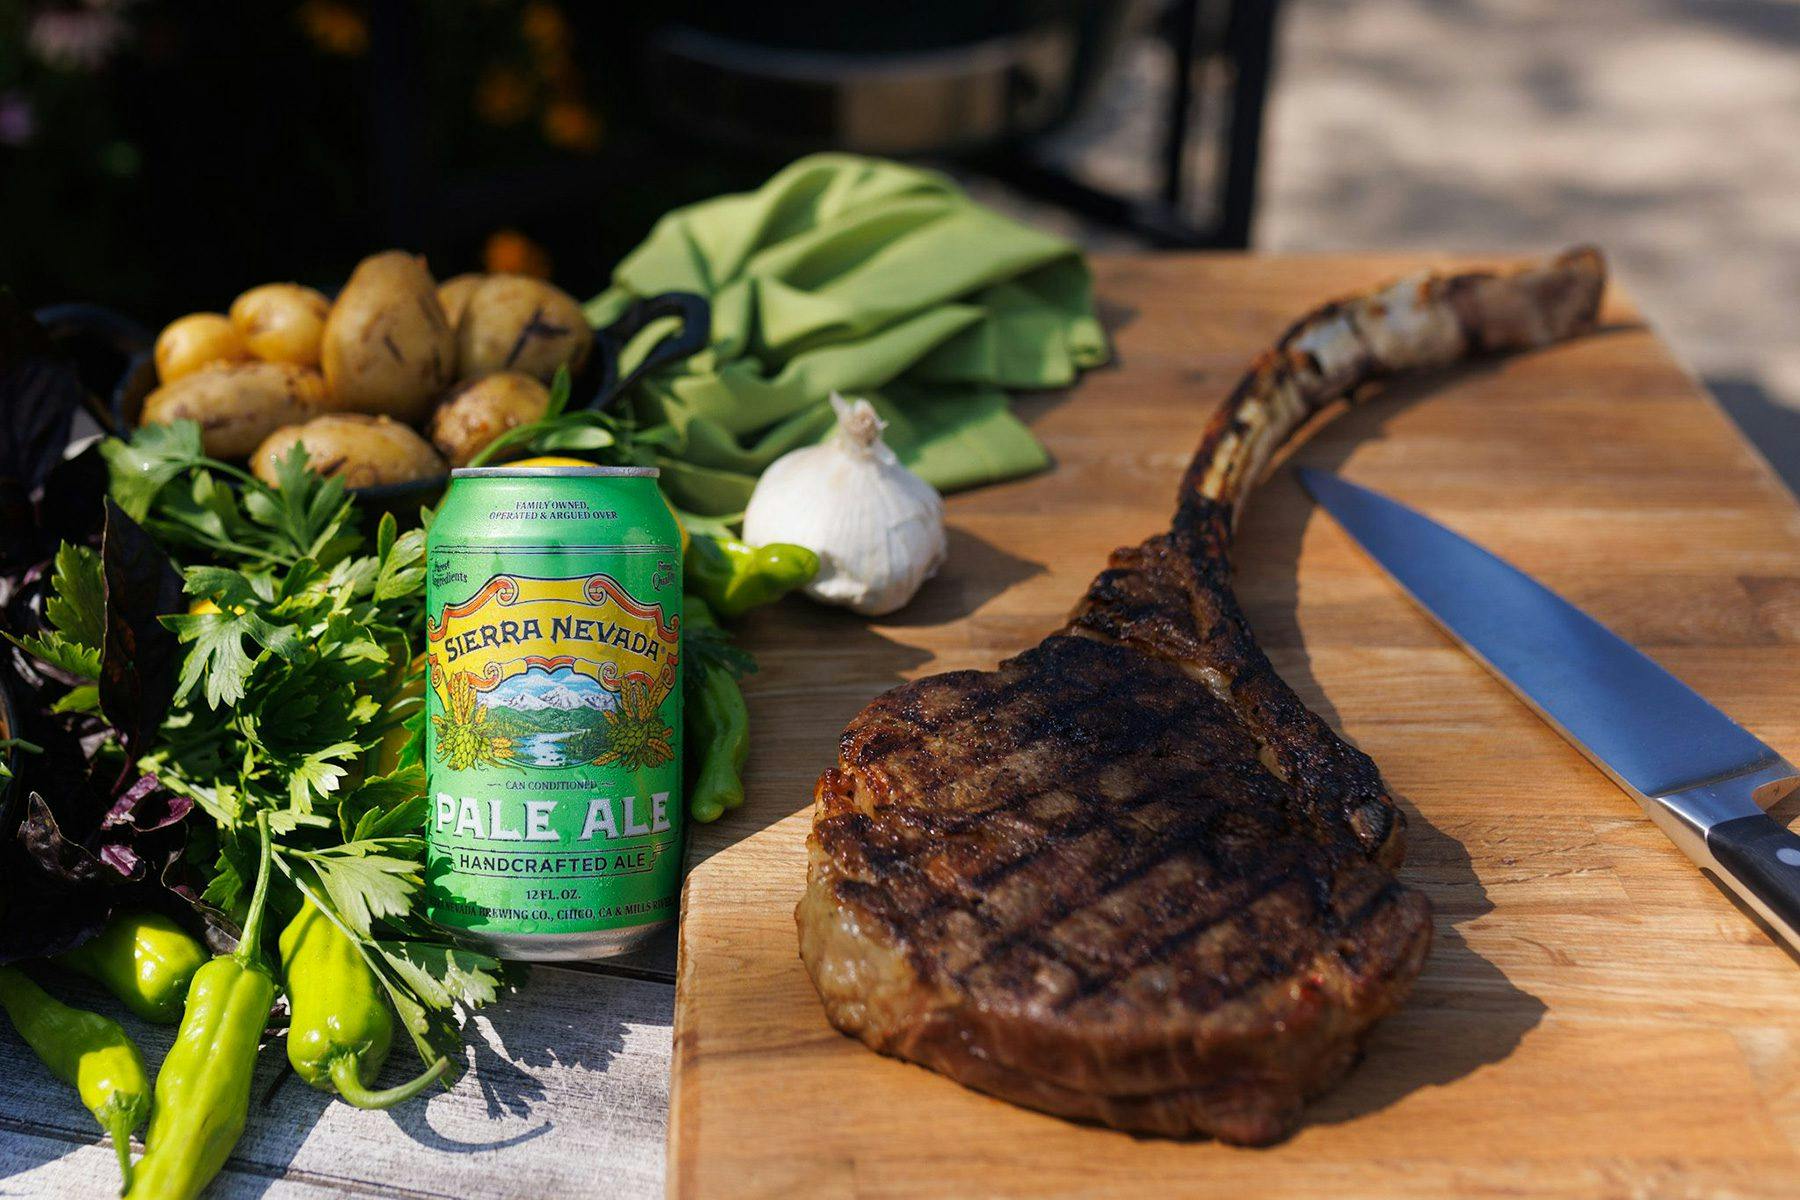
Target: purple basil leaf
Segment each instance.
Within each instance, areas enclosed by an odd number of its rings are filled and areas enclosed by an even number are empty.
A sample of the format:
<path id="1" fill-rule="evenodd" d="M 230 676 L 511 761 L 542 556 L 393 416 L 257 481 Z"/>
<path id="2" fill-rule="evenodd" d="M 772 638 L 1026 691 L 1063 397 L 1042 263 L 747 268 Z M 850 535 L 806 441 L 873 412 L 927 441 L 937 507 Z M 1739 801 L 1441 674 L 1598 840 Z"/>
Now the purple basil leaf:
<path id="1" fill-rule="evenodd" d="M 101 823 L 102 831 L 125 829 L 141 833 L 150 833 L 170 826 L 186 818 L 195 806 L 191 798 L 174 793 L 162 787 L 156 777 L 147 774 L 141 776 L 121 793 Z"/>
<path id="2" fill-rule="evenodd" d="M 100 845 L 99 856 L 101 861 L 123 877 L 128 878 L 140 877 L 143 873 L 144 861 L 129 844 L 122 842 L 107 842 Z"/>
<path id="3" fill-rule="evenodd" d="M 167 714 L 175 692 L 182 651 L 177 635 L 160 624 L 159 616 L 184 612 L 182 581 L 165 554 L 137 524 L 109 499 L 105 504 L 106 520 L 101 555 L 106 586 L 106 621 L 99 692 L 102 709 L 117 728 L 128 759 L 135 761 L 146 749 Z"/>
<path id="4" fill-rule="evenodd" d="M 31 791 L 19 833 L 19 842 L 40 871 L 52 879 L 86 887 L 111 887 L 155 878 L 180 851 L 185 831 L 179 825 L 194 807 L 191 800 L 168 793 L 152 776 L 140 776 L 118 797 L 93 829 L 81 838 L 70 823 L 77 817 L 66 808 L 62 821 L 40 792 Z"/>
<path id="5" fill-rule="evenodd" d="M 20 842 L 41 871 L 55 879 L 69 883 L 94 884 L 107 882 L 109 873 L 122 881 L 123 876 L 80 842 L 65 835 L 56 817 L 42 795 L 34 790 L 28 796 L 25 814 L 19 832 Z"/>

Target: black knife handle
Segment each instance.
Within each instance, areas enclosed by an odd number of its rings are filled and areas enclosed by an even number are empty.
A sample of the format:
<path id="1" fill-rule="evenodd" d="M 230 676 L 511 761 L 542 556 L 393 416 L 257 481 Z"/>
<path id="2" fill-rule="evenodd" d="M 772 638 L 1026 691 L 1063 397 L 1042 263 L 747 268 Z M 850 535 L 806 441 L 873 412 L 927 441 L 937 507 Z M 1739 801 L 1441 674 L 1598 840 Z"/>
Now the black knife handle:
<path id="1" fill-rule="evenodd" d="M 1719 822 L 1708 830 L 1705 841 L 1716 862 L 1731 880 L 1773 914 L 1780 928 L 1776 931 L 1800 950 L 1800 838 L 1774 819 L 1760 813 Z"/>

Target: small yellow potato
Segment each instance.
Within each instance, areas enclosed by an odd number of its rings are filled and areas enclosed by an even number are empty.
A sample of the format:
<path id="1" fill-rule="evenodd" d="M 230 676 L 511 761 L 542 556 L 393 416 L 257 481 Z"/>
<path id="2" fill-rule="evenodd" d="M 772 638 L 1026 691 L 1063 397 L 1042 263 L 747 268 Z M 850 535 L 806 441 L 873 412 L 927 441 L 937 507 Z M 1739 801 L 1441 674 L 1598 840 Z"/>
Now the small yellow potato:
<path id="1" fill-rule="evenodd" d="M 437 297 L 436 286 L 421 258 L 402 251 L 387 251 L 362 260 L 332 307 L 323 334 L 321 363 L 326 383 L 339 409 L 394 417 L 413 425 L 423 421 L 435 400 L 455 378 L 457 340 Z"/>
<path id="2" fill-rule="evenodd" d="M 156 340 L 153 355 L 160 383 L 168 384 L 216 362 L 246 361 L 253 356 L 240 333 L 231 320 L 222 314 L 202 312 L 180 317 L 165 327 Z"/>
<path id="3" fill-rule="evenodd" d="M 452 329 L 458 325 L 465 310 L 468 299 L 476 287 L 489 277 L 481 273 L 465 273 L 451 278 L 438 287 L 438 296 Z"/>
<path id="4" fill-rule="evenodd" d="M 385 416 L 341 412 L 326 414 L 300 424 L 281 428 L 268 435 L 255 450 L 250 463 L 255 476 L 273 485 L 278 476 L 277 465 L 297 442 L 306 447 L 310 468 L 322 475 L 341 477 L 348 487 L 359 488 L 408 482 L 444 475 L 448 469 L 442 457 L 412 428 Z"/>
<path id="5" fill-rule="evenodd" d="M 561 365 L 577 372 L 585 361 L 592 343 L 592 332 L 575 300 L 562 290 L 540 280 L 518 275 L 490 275 L 471 291 L 457 327 L 459 377 L 467 380 L 502 371 L 517 371 L 548 383 Z"/>
<path id="6" fill-rule="evenodd" d="M 274 429 L 316 416 L 330 408 L 323 380 L 318 373 L 289 363 L 217 362 L 156 389 L 146 398 L 140 419 L 141 425 L 167 424 L 190 419 L 199 425 L 206 454 L 221 459 L 243 459 Z"/>
<path id="7" fill-rule="evenodd" d="M 229 317 L 253 355 L 266 361 L 291 363 L 315 369 L 319 364 L 324 325 L 331 306 L 327 297 L 314 289 L 291 283 L 273 283 L 250 289 L 239 296 L 230 307 Z"/>
<path id="8" fill-rule="evenodd" d="M 435 411 L 429 429 L 430 439 L 452 466 L 463 466 L 497 437 L 516 426 L 543 418 L 549 402 L 549 391 L 539 380 L 514 372 L 502 372 L 466 382 L 455 389 Z"/>

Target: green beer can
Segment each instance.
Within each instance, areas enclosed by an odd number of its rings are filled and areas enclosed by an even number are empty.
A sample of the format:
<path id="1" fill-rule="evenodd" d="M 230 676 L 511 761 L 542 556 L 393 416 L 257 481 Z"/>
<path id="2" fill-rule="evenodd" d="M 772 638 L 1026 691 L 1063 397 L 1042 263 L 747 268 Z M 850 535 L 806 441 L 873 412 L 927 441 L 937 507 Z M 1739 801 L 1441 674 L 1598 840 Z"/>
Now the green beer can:
<path id="1" fill-rule="evenodd" d="M 676 915 L 683 843 L 681 613 L 682 573 L 680 531 L 660 492 L 654 467 L 495 467 L 457 470 L 428 534 L 426 766 L 430 804 L 425 899 L 428 919 L 461 940 L 505 957 L 534 960 L 590 959 L 624 952 Z"/>

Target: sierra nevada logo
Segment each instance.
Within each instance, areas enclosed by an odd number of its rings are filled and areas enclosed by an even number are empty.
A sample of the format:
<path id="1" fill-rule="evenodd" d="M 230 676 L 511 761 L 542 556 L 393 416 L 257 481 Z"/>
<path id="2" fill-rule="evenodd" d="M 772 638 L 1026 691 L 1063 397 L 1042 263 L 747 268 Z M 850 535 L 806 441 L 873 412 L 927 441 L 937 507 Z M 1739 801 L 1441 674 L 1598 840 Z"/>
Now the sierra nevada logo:
<path id="1" fill-rule="evenodd" d="M 675 686 L 679 664 L 679 618 L 665 619 L 660 605 L 642 605 L 609 575 L 598 574 L 566 579 L 543 579 L 512 575 L 496 575 L 466 603 L 445 606 L 441 619 L 427 619 L 429 677 L 442 711 L 433 717 L 438 757 L 454 770 L 482 765 L 548 768 L 616 764 L 629 770 L 658 766 L 673 758 L 673 729 L 662 717 L 661 706 Z"/>

